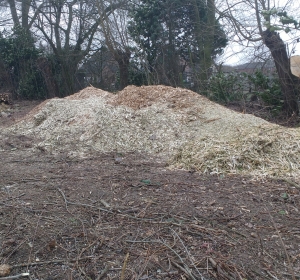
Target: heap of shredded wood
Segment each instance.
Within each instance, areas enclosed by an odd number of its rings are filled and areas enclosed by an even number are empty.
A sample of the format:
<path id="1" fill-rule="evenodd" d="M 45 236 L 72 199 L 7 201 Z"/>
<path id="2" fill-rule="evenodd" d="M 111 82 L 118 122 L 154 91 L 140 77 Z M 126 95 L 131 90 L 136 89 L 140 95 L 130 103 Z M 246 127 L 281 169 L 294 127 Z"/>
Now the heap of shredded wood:
<path id="1" fill-rule="evenodd" d="M 126 87 L 125 89 L 113 97 L 109 103 L 113 105 L 123 105 L 132 108 L 136 110 L 147 107 L 157 103 L 167 103 L 169 107 L 175 109 L 179 109 L 192 107 L 195 102 L 199 102 L 201 98 L 207 102 L 208 100 L 196 93 L 186 89 L 163 86 L 144 86 L 140 87 L 130 86 Z"/>
<path id="2" fill-rule="evenodd" d="M 54 153 L 62 151 L 66 151 L 70 155 L 85 155 L 94 151 L 107 152 L 115 151 L 120 153 L 135 151 L 157 155 L 169 161 L 170 166 L 177 168 L 185 168 L 210 173 L 232 173 L 279 176 L 283 175 L 300 176 L 300 129 L 290 129 L 271 124 L 252 115 L 238 113 L 210 101 L 206 98 L 194 92 L 185 89 L 162 86 L 146 86 L 140 87 L 130 86 L 115 95 L 96 88 L 90 87 L 64 99 L 51 99 L 38 106 L 22 121 L 11 127 L 10 131 L 33 136 L 40 140 L 38 146 Z"/>

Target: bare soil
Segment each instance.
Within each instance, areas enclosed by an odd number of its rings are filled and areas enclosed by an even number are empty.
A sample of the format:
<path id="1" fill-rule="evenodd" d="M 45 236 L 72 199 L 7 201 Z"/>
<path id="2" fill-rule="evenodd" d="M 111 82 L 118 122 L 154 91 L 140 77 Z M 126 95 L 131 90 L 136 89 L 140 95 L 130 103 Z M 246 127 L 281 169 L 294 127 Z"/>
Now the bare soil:
<path id="1" fill-rule="evenodd" d="M 171 279 L 300 279 L 300 245 L 299 186 L 291 181 L 261 180 L 249 177 L 205 175 L 190 171 L 167 169 L 166 162 L 151 155 L 138 153 L 119 154 L 115 153 L 97 153 L 85 158 L 68 158 L 68 152 L 53 155 L 43 150 L 31 150 L 36 140 L 29 137 L 12 134 L 2 143 L 0 173 L 0 264 L 8 264 L 11 268 L 9 277 L 29 271 L 29 279 L 138 279 L 142 280 Z M 0 118 L 0 127 L 8 127 L 25 114 L 38 103 L 20 102 L 19 106 L 3 109 Z"/>

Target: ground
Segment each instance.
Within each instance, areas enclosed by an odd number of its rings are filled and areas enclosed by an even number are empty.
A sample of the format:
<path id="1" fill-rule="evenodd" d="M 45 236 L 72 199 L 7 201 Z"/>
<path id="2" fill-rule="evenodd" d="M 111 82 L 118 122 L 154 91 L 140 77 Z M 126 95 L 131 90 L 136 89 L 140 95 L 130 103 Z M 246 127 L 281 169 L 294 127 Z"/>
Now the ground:
<path id="1" fill-rule="evenodd" d="M 164 160 L 145 154 L 132 153 L 126 154 L 97 154 L 81 159 L 69 158 L 64 154 L 52 155 L 41 149 L 34 152 L 30 149 L 34 144 L 35 139 L 12 135 L 2 144 L 0 174 L 0 263 L 11 266 L 10 277 L 29 271 L 29 279 L 138 279 L 142 280 L 171 279 L 300 279 L 300 245 L 299 186 L 291 181 L 265 180 L 248 177 L 205 175 L 185 170 L 169 170 Z M 17 106 L 0 112 L 0 128 L 11 125 L 16 119 L 21 118 L 38 103 L 22 102 Z"/>

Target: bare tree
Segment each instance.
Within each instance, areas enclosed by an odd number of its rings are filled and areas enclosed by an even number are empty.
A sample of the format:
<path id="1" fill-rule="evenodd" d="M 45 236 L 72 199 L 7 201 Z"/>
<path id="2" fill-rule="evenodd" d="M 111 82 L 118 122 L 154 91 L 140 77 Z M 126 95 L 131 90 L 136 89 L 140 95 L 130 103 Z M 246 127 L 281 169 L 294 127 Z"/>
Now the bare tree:
<path id="1" fill-rule="evenodd" d="M 76 0 L 70 1 L 52 0 L 40 10 L 34 25 L 42 35 L 42 39 L 50 46 L 53 53 L 61 68 L 61 71 L 64 82 L 64 87 L 63 91 L 68 95 L 75 91 L 75 75 L 79 64 L 90 51 L 92 44 L 100 22 L 98 14 L 95 11 L 95 7 L 91 1 Z"/>
<path id="2" fill-rule="evenodd" d="M 111 14 L 117 6 L 115 1 L 105 6 L 103 10 L 99 11 L 95 1 L 91 0 L 46 0 L 42 1 L 34 0 L 25 0 L 21 1 L 17 0 L 2 0 L 1 3 L 8 9 L 11 16 L 13 26 L 22 28 L 25 31 L 31 32 L 40 43 L 40 45 L 49 46 L 50 52 L 54 55 L 56 63 L 60 70 L 62 77 L 60 80 L 60 85 L 61 95 L 67 95 L 73 93 L 76 89 L 76 80 L 75 75 L 81 62 L 90 53 L 98 33 L 100 37 L 99 26 L 103 19 Z M 42 71 L 43 75 L 50 75 L 49 66 L 46 60 L 38 60 L 38 68 Z M 58 86 L 53 85 L 53 79 L 44 77 L 47 82 L 48 91 L 51 91 L 50 97 L 54 95 L 54 90 Z M 99 45 L 94 48 L 101 48 Z"/>
<path id="3" fill-rule="evenodd" d="M 10 11 L 10 14 L 13 21 L 13 25 L 16 27 L 18 26 L 23 28 L 23 29 L 28 31 L 32 26 L 40 10 L 45 4 L 46 1 L 39 1 L 25 0 L 21 1 L 11 0 L 5 0 L 7 1 L 2 1 L 2 3 L 7 3 L 9 7 Z"/>
<path id="4" fill-rule="evenodd" d="M 297 115 L 299 114 L 299 109 L 297 99 L 299 92 L 298 82 L 295 77 L 291 74 L 287 49 L 287 47 L 274 27 L 270 24 L 271 18 L 267 18 L 263 15 L 262 11 L 269 11 L 274 7 L 269 0 L 248 0 L 236 1 L 225 0 L 223 7 L 218 10 L 220 16 L 230 24 L 234 31 L 240 42 L 248 44 L 261 42 L 268 48 L 274 61 L 280 81 L 281 90 L 284 98 L 284 110 L 288 116 Z M 291 5 L 291 1 L 282 6 L 284 9 L 288 9 L 289 5 Z"/>
<path id="5" fill-rule="evenodd" d="M 112 1 L 97 0 L 98 6 L 98 11 L 100 16 L 101 22 L 100 20 L 101 31 L 104 36 L 106 45 L 116 61 L 118 63 L 120 75 L 120 89 L 122 89 L 128 85 L 129 79 L 129 66 L 131 53 L 130 48 L 130 37 L 127 30 L 127 24 L 128 20 L 127 16 L 128 10 L 128 2 L 122 0 L 118 2 L 118 9 L 114 10 L 110 15 L 106 14 L 102 17 L 101 15 L 103 10 L 106 10 L 108 5 L 110 6 L 114 5 Z"/>

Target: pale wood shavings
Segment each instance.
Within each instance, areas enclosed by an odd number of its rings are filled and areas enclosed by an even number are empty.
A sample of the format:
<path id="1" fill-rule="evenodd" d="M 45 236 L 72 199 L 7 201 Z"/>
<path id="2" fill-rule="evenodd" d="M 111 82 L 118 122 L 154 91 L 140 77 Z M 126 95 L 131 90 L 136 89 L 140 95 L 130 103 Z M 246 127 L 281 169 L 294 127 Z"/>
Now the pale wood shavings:
<path id="1" fill-rule="evenodd" d="M 181 147 L 180 151 L 171 159 L 170 164 L 174 167 L 187 168 L 191 168 L 202 172 L 214 174 L 223 174 L 227 173 L 248 175 L 247 174 L 267 176 L 299 176 L 300 148 L 300 133 L 299 129 L 288 129 L 276 126 L 271 130 L 254 131 L 247 135 L 243 135 L 238 138 L 224 141 L 218 141 L 215 139 L 204 139 L 192 141 Z"/>
<path id="2" fill-rule="evenodd" d="M 185 89 L 162 86 L 149 86 L 139 87 L 129 86 L 116 95 L 90 87 L 64 99 L 52 99 L 40 105 L 22 121 L 9 129 L 14 132 L 33 136 L 42 139 L 37 146 L 54 153 L 63 150 L 74 156 L 83 155 L 96 151 L 105 152 L 115 151 L 120 152 L 138 151 L 158 155 L 165 159 L 169 159 L 170 165 L 175 168 L 191 168 L 201 172 L 222 174 L 227 173 L 251 174 L 259 176 L 279 176 L 283 174 L 300 177 L 300 130 L 281 127 L 270 123 L 254 116 L 235 112 L 212 102 L 198 94 Z"/>
<path id="3" fill-rule="evenodd" d="M 94 97 L 110 98 L 113 94 L 109 92 L 103 90 L 90 86 L 74 94 L 67 97 L 65 97 L 65 99 L 70 100 L 79 100 Z"/>

